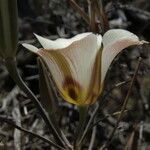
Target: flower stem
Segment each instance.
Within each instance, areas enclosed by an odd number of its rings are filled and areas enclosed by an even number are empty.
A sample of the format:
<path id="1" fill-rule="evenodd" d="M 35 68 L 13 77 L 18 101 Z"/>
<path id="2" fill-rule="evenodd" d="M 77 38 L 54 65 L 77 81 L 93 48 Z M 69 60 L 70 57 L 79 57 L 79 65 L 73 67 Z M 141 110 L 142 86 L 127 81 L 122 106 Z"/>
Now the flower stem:
<path id="1" fill-rule="evenodd" d="M 87 132 L 90 127 L 90 126 L 93 121 L 93 119 L 94 119 L 96 114 L 99 107 L 99 105 L 96 105 L 96 107 L 89 120 L 85 128 L 84 132 L 83 132 L 79 142 L 78 141 L 78 145 L 81 145 L 83 141 L 86 136 Z"/>
<path id="2" fill-rule="evenodd" d="M 8 58 L 6 59 L 5 60 L 5 64 L 9 73 L 12 78 L 16 83 L 23 91 L 33 102 L 38 110 L 42 118 L 48 127 L 51 133 L 52 132 L 54 136 L 54 137 L 58 143 L 64 146 L 65 146 L 65 144 L 63 140 L 61 138 L 53 125 L 46 112 L 42 106 L 41 104 L 36 97 L 32 92 L 27 86 L 22 79 L 19 74 L 17 70 L 16 59 L 14 58 Z"/>
<path id="3" fill-rule="evenodd" d="M 89 107 L 87 106 L 80 106 L 78 107 L 79 111 L 79 121 L 78 128 L 77 126 L 75 137 L 74 146 L 77 150 L 77 146 L 78 147 L 82 146 L 77 143 L 80 141 L 80 137 L 81 138 L 83 133 L 86 126 L 86 124 L 87 120 L 86 122 L 87 119 Z"/>

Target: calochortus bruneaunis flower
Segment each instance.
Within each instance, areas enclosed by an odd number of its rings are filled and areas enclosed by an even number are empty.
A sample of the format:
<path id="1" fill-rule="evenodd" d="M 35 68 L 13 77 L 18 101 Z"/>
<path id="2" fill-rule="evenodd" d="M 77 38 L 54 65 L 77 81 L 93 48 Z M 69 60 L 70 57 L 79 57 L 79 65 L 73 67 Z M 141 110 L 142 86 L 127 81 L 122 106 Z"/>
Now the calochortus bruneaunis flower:
<path id="1" fill-rule="evenodd" d="M 36 37 L 43 47 L 43 48 L 39 49 L 29 44 L 23 44 L 23 46 L 36 54 L 41 57 L 47 66 L 57 87 L 59 92 L 64 99 L 69 102 L 78 105 L 86 105 L 93 104 L 101 93 L 104 84 L 104 80 L 109 67 L 116 56 L 121 51 L 125 48 L 132 45 L 138 45 L 143 44 L 143 41 L 140 41 L 138 37 L 132 33 L 128 31 L 120 29 L 113 29 L 106 32 L 103 37 L 99 34 L 87 33 L 82 33 L 75 36 L 73 38 L 67 39 L 60 38 L 54 41 L 47 39 L 35 34 Z"/>

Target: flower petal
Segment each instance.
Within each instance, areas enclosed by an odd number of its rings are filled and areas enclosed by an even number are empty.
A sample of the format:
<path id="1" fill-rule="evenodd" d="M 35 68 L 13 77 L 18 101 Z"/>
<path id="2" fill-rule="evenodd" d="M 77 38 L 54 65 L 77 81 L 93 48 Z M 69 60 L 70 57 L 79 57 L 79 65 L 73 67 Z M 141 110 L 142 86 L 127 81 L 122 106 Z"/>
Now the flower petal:
<path id="1" fill-rule="evenodd" d="M 60 38 L 56 40 L 53 41 L 42 37 L 36 34 L 34 34 L 45 50 L 46 49 L 51 49 L 55 50 L 58 49 L 56 50 L 60 49 L 65 48 L 72 44 L 73 42 L 78 41 L 82 39 L 91 34 L 90 32 L 86 33 L 82 33 L 77 35 L 72 38 L 68 39 Z"/>
<path id="2" fill-rule="evenodd" d="M 121 29 L 113 29 L 106 32 L 103 37 L 103 47 L 102 56 L 101 75 L 101 84 L 103 84 L 106 74 L 113 60 L 117 55 L 120 52 L 125 48 L 132 45 L 136 45 L 143 44 L 143 42 L 138 40 L 140 39 L 134 34 L 128 31 Z"/>
<path id="3" fill-rule="evenodd" d="M 48 67 L 57 86 L 60 93 L 65 100 L 70 102 L 71 103 L 75 104 L 80 105 L 91 103 L 91 101 L 86 97 L 91 97 L 90 94 L 93 94 L 93 89 L 89 86 L 91 86 L 95 87 L 95 85 L 90 83 L 94 80 L 92 80 L 93 71 L 97 69 L 96 67 L 95 69 L 95 62 L 97 55 L 98 55 L 101 44 L 101 38 L 100 34 L 99 36 L 92 34 L 83 34 L 87 36 L 85 36 L 81 38 L 81 34 L 75 38 L 79 40 L 74 40 L 74 42 L 65 48 L 61 49 L 52 50 L 50 49 L 46 50 L 44 49 L 39 50 L 39 53 L 45 61 Z M 100 82 L 98 84 L 100 87 Z M 85 100 L 88 99 L 88 102 Z M 100 74 L 99 77 L 100 79 Z M 93 82 L 96 83 L 98 82 Z M 90 91 L 88 90 L 91 89 Z"/>
<path id="4" fill-rule="evenodd" d="M 30 44 L 28 44 L 25 43 L 21 45 L 26 48 L 32 52 L 35 53 L 37 53 L 39 49 L 36 47 Z"/>

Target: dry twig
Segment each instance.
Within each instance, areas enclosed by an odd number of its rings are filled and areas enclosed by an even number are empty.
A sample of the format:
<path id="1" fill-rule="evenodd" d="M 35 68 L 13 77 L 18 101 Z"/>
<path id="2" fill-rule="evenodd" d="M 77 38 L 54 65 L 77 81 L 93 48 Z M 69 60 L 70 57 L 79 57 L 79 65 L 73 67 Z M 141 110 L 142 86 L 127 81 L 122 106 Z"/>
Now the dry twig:
<path id="1" fill-rule="evenodd" d="M 124 112 L 126 108 L 126 104 L 127 105 L 130 94 L 135 80 L 141 63 L 141 60 L 143 59 L 139 58 L 138 64 L 133 77 L 130 84 L 129 89 L 125 98 L 123 105 L 121 109 L 121 112 L 118 118 L 116 125 L 110 135 L 107 141 L 101 148 L 101 150 L 105 149 L 110 143 L 112 139 L 119 124 L 123 116 Z"/>
<path id="2" fill-rule="evenodd" d="M 46 138 L 35 133 L 29 131 L 19 126 L 14 123 L 9 119 L 5 117 L 1 116 L 0 117 L 0 121 L 3 122 L 4 122 L 15 128 L 28 134 L 39 139 L 40 139 L 45 142 L 48 143 L 48 144 L 53 146 L 61 150 L 66 150 L 64 148 L 58 145 L 52 141 Z"/>

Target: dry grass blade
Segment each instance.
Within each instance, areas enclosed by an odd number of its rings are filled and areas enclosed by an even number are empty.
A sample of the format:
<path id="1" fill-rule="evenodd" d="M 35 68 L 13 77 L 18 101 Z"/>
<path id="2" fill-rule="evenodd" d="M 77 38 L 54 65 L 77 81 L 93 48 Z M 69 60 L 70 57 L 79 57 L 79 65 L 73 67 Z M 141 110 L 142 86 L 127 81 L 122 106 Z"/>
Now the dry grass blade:
<path id="1" fill-rule="evenodd" d="M 107 16 L 106 16 L 102 2 L 102 1 L 95 0 L 95 3 L 97 16 L 100 22 L 101 28 L 101 33 L 104 34 L 109 28 L 109 24 Z"/>
<path id="2" fill-rule="evenodd" d="M 14 100 L 13 98 L 13 103 L 14 107 L 12 108 L 14 108 L 12 114 L 13 117 L 17 125 L 21 126 L 21 113 L 19 107 L 19 103 L 16 98 Z M 21 150 L 21 131 L 20 131 L 16 129 L 14 131 L 14 148 L 17 150 Z"/>
<path id="3" fill-rule="evenodd" d="M 96 33 L 97 32 L 96 19 L 97 15 L 96 14 L 96 8 L 95 1 L 91 0 L 88 0 L 89 13 L 90 19 L 90 25 L 91 31 Z"/>
<path id="4" fill-rule="evenodd" d="M 138 129 L 137 125 L 134 130 L 130 135 L 126 144 L 124 150 L 134 150 L 132 149 L 137 150 L 138 148 L 138 139 L 139 135 L 137 129 Z"/>
<path id="5" fill-rule="evenodd" d="M 135 80 L 140 66 L 142 58 L 139 58 L 138 64 L 133 77 L 130 84 L 129 89 L 125 98 L 123 105 L 121 109 L 121 112 L 118 118 L 116 125 L 110 135 L 107 141 L 101 148 L 101 150 L 105 149 L 110 143 L 112 139 L 119 124 L 119 123 L 121 120 L 123 116 L 124 112 L 126 108 L 126 104 L 127 105 L 130 94 Z"/>
<path id="6" fill-rule="evenodd" d="M 120 112 L 116 112 L 112 114 L 107 114 L 102 118 L 101 118 L 94 123 L 93 122 L 93 126 L 92 124 L 88 131 L 90 131 L 90 129 L 91 129 L 95 126 L 100 122 L 104 120 L 105 119 L 106 119 L 111 116 L 116 116 L 120 114 L 122 112 L 118 111 Z M 128 110 L 125 110 L 124 113 L 128 112 Z"/>
<path id="7" fill-rule="evenodd" d="M 31 135 L 32 136 L 38 138 L 47 143 L 61 150 L 66 150 L 64 148 L 58 145 L 52 141 L 48 139 L 46 139 L 46 138 L 35 133 L 29 131 L 13 123 L 12 120 L 5 118 L 7 117 L 0 116 L 0 122 L 4 122 L 17 129 Z"/>
<path id="8" fill-rule="evenodd" d="M 69 0 L 70 5 L 78 12 L 85 21 L 88 25 L 90 21 L 88 16 L 77 3 L 73 0 Z"/>
<path id="9" fill-rule="evenodd" d="M 88 150 L 92 150 L 93 148 L 96 135 L 96 127 L 94 127 L 92 133 L 91 139 Z"/>
<path id="10" fill-rule="evenodd" d="M 45 110 L 37 98 L 33 93 L 28 87 L 22 79 L 19 73 L 18 72 L 16 63 L 16 59 L 11 58 L 7 58 L 6 60 L 5 58 L 5 64 L 7 69 L 9 73 L 12 78 L 21 89 L 33 102 L 42 118 L 45 122 L 51 133 L 52 132 L 54 136 L 54 137 L 58 143 L 62 143 L 60 144 L 65 146 L 64 147 L 66 146 L 64 142 L 60 136 L 59 135 L 51 121 L 48 116 Z"/>

